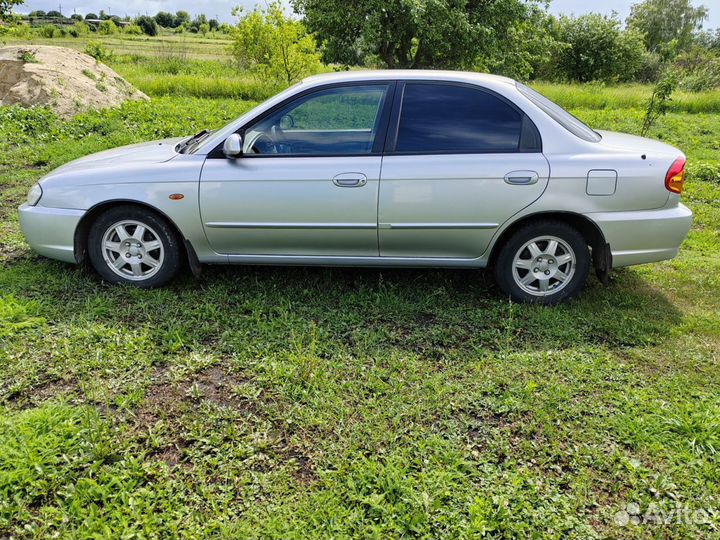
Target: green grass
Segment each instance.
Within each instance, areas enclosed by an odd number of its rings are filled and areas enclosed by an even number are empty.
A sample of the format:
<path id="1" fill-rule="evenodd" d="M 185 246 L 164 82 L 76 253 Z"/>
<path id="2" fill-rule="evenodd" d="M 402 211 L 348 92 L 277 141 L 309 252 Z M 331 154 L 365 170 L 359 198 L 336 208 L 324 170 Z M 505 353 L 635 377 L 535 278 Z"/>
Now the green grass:
<path id="1" fill-rule="evenodd" d="M 652 86 L 640 84 L 627 84 L 607 86 L 603 84 L 575 84 L 571 85 L 555 83 L 537 82 L 531 84 L 535 89 L 565 108 L 599 109 L 603 110 L 630 109 L 644 109 L 652 93 Z M 677 112 L 702 113 L 715 113 L 720 112 L 720 91 L 715 90 L 703 92 L 693 93 L 679 91 L 672 94 L 672 100 L 669 106 L 670 110 Z"/>
<path id="2" fill-rule="evenodd" d="M 8 45 L 25 44 L 49 45 L 72 48 L 83 51 L 89 41 L 100 41 L 108 48 L 118 55 L 134 55 L 153 58 L 162 58 L 172 53 L 181 53 L 187 58 L 199 60 L 217 60 L 224 61 L 229 59 L 228 47 L 231 43 L 230 37 L 224 34 L 209 34 L 205 36 L 189 33 L 179 34 L 164 33 L 156 37 L 119 34 L 111 35 L 101 35 L 93 33 L 78 37 L 46 38 L 35 36 L 30 39 L 23 39 L 2 37 Z"/>
<path id="3" fill-rule="evenodd" d="M 168 59 L 143 60 L 138 67 L 120 56 L 113 66 L 137 84 L 155 65 L 188 82 L 153 94 L 152 103 L 130 103 L 113 111 L 91 112 L 64 123 L 47 111 L 0 107 L 0 536 L 19 538 L 389 538 L 719 538 L 717 513 L 710 524 L 615 526 L 614 515 L 631 503 L 671 510 L 678 504 L 717 512 L 720 477 L 720 378 L 717 367 L 720 334 L 720 178 L 714 173 L 720 142 L 720 119 L 716 114 L 673 111 L 651 133 L 684 149 L 692 171 L 683 199 L 695 212 L 694 227 L 676 260 L 616 271 L 608 288 L 591 278 L 581 299 L 553 308 L 512 305 L 500 297 L 488 273 L 479 271 L 210 267 L 199 280 L 185 275 L 164 290 L 143 291 L 103 285 L 89 270 L 47 260 L 31 252 L 20 235 L 15 208 L 38 177 L 70 159 L 113 146 L 218 127 L 250 108 L 261 95 L 243 92 L 215 99 L 192 97 L 222 72 L 222 62 L 192 62 L 177 71 Z M 594 127 L 639 132 L 642 109 L 576 103 L 571 110 Z M 584 95 L 584 87 L 554 88 L 570 96 Z"/>

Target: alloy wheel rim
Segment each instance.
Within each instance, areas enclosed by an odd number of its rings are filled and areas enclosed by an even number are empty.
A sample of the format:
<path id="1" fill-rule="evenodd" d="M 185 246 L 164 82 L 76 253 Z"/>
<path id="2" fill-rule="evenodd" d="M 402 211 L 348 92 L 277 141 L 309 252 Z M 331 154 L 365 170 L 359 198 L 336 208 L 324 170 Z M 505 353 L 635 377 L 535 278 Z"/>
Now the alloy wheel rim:
<path id="1" fill-rule="evenodd" d="M 557 237 L 545 235 L 537 237 L 525 243 L 516 253 L 513 259 L 512 272 L 515 283 L 525 292 L 534 296 L 547 296 L 556 294 L 565 288 L 571 281 L 575 271 L 576 263 L 576 257 L 574 252 L 567 242 Z"/>
<path id="2" fill-rule="evenodd" d="M 164 248 L 159 236 L 156 231 L 146 224 L 135 220 L 124 220 L 111 225 L 103 235 L 102 244 L 102 249 L 104 260 L 112 272 L 126 279 L 134 281 L 142 281 L 150 278 L 160 270 L 164 260 Z"/>

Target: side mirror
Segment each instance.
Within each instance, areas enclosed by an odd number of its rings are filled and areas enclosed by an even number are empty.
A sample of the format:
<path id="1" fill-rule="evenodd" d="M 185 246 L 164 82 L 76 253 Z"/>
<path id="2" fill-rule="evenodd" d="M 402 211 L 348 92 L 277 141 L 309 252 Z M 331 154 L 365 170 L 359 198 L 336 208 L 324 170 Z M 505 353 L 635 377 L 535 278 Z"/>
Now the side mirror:
<path id="1" fill-rule="evenodd" d="M 239 134 L 235 133 L 228 136 L 223 145 L 223 152 L 226 157 L 231 158 L 237 158 L 242 154 L 243 140 Z"/>

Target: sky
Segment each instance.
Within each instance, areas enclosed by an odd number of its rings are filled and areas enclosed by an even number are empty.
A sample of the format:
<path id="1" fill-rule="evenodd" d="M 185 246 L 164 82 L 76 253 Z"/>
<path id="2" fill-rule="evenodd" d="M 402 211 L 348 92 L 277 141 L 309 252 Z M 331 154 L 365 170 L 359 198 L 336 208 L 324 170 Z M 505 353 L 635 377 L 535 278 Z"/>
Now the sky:
<path id="1" fill-rule="evenodd" d="M 89 12 L 97 13 L 102 9 L 112 14 L 123 16 L 135 16 L 141 14 L 153 15 L 159 11 L 170 11 L 185 10 L 191 14 L 204 13 L 210 18 L 217 18 L 222 22 L 232 22 L 230 11 L 234 5 L 243 5 L 250 9 L 258 3 L 264 3 L 259 0 L 237 0 L 233 1 L 221 0 L 28 0 L 14 10 L 20 14 L 35 10 L 57 10 L 61 4 L 63 14 L 69 15 L 75 12 L 82 14 Z M 633 2 L 625 0 L 562 0 L 551 0 L 550 11 L 556 14 L 583 14 L 591 11 L 610 14 L 614 9 L 623 21 L 629 12 L 629 7 Z M 710 8 L 710 18 L 704 24 L 705 28 L 720 28 L 720 6 L 715 6 L 716 0 L 695 1 L 695 5 L 701 3 Z"/>

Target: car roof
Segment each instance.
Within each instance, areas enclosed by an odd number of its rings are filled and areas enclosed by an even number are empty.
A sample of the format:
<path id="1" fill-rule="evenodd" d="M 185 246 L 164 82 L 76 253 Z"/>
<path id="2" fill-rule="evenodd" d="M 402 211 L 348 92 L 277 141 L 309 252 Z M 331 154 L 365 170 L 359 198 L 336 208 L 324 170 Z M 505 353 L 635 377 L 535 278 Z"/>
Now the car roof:
<path id="1" fill-rule="evenodd" d="M 302 83 L 314 86 L 321 84 L 343 82 L 378 80 L 408 79 L 465 82 L 477 84 L 493 84 L 502 83 L 515 85 L 516 81 L 507 77 L 491 74 L 460 71 L 430 70 L 357 70 L 327 73 L 311 76 L 303 79 Z"/>

